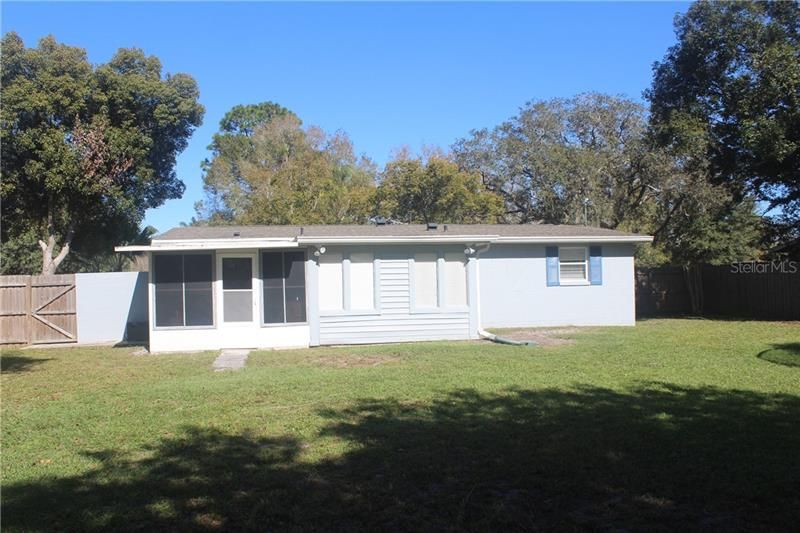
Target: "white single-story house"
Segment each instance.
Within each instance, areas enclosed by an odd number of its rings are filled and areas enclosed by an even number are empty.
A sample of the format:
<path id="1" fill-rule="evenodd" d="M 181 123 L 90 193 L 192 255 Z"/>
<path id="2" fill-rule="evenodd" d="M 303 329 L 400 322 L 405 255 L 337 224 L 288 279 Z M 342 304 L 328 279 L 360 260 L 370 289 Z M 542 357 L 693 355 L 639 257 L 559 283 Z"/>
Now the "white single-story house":
<path id="1" fill-rule="evenodd" d="M 427 340 L 479 338 L 484 328 L 577 325 L 631 325 L 635 324 L 634 245 L 651 241 L 652 237 L 584 226 L 532 224 L 526 225 L 388 224 L 374 225 L 178 227 L 155 237 L 148 246 L 120 246 L 118 252 L 147 252 L 150 257 L 149 298 L 149 345 L 153 352 L 230 348 L 273 348 Z"/>

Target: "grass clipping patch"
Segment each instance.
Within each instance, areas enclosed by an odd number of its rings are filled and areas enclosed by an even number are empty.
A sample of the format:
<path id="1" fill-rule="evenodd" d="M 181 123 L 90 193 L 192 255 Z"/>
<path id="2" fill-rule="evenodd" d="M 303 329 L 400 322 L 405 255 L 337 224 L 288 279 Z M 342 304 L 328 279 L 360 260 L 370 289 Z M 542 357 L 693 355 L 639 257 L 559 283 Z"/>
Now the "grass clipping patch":
<path id="1" fill-rule="evenodd" d="M 344 355 L 330 355 L 319 357 L 313 361 L 314 365 L 341 368 L 370 367 L 399 362 L 401 358 L 397 355 L 385 354 L 387 355 L 365 354 L 346 354 Z"/>

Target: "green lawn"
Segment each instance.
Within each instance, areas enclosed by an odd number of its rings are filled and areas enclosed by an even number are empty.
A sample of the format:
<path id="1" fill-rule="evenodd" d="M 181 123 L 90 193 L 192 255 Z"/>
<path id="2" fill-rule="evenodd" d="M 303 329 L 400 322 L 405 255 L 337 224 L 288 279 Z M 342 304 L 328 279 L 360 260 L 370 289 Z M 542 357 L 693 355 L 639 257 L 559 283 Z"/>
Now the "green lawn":
<path id="1" fill-rule="evenodd" d="M 572 333 L 573 344 L 524 349 L 478 342 L 390 345 L 253 353 L 242 372 L 212 373 L 214 353 L 136 356 L 134 348 L 82 348 L 3 351 L 2 364 L 2 523 L 4 531 L 123 530 L 517 530 L 796 530 L 800 513 L 800 324 L 693 320 L 651 320 L 632 328 L 600 328 Z"/>

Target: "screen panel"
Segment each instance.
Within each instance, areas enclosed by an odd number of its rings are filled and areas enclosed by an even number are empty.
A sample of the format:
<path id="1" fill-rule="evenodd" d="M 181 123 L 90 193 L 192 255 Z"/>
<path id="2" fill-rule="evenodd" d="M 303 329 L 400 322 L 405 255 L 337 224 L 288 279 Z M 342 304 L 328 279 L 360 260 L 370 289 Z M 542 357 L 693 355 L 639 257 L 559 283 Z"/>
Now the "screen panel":
<path id="1" fill-rule="evenodd" d="M 229 257 L 222 259 L 222 268 L 223 290 L 245 290 L 252 289 L 252 259 L 245 257 Z"/>
<path id="2" fill-rule="evenodd" d="M 305 275 L 305 257 L 303 252 L 284 252 L 284 270 L 286 322 L 291 323 L 302 322 L 306 322 L 306 298 Z"/>
<path id="3" fill-rule="evenodd" d="M 279 252 L 263 252 L 262 257 L 263 301 L 263 322 L 267 324 L 278 323 L 284 323 L 284 303 L 283 270 L 282 254 Z"/>
<path id="4" fill-rule="evenodd" d="M 223 293 L 223 312 L 225 322 L 251 322 L 253 319 L 253 310 L 252 291 L 227 291 Z"/>
<path id="5" fill-rule="evenodd" d="M 155 321 L 157 327 L 178 327 L 184 325 L 183 304 L 183 256 L 178 254 L 170 255 L 162 255 L 153 255 L 154 267 L 155 299 Z"/>
<path id="6" fill-rule="evenodd" d="M 187 326 L 208 326 L 213 325 L 213 260 L 211 254 L 186 254 L 184 258 L 185 321 Z"/>

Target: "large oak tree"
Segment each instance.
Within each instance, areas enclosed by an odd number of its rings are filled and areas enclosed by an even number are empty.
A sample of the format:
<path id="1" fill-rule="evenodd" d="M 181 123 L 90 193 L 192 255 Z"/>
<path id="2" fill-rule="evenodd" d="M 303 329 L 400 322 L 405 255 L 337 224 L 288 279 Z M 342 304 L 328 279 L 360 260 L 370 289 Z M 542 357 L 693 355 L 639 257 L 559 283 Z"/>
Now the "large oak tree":
<path id="1" fill-rule="evenodd" d="M 317 127 L 305 127 L 294 113 L 273 102 L 235 106 L 221 119 L 220 128 L 211 145 L 212 157 L 203 164 L 205 200 L 196 205 L 200 222 L 214 224 L 324 224 L 365 223 L 369 217 L 375 188 L 376 167 L 369 158 L 356 156 L 351 141 L 343 132 L 327 133 Z"/>
<path id="2" fill-rule="evenodd" d="M 647 95 L 651 105 L 651 125 L 659 143 L 682 160 L 689 170 L 701 172 L 713 183 L 724 184 L 737 196 L 755 195 L 773 209 L 772 214 L 800 236 L 800 4 L 795 1 L 765 2 L 700 2 L 691 5 L 686 13 L 676 19 L 677 42 L 654 68 L 653 84 Z"/>
<path id="3" fill-rule="evenodd" d="M 611 228 L 628 227 L 635 223 L 643 205 L 655 194 L 657 182 L 663 174 L 668 163 L 661 154 L 652 152 L 644 135 L 647 127 L 646 112 L 642 106 L 628 99 L 589 92 L 572 98 L 528 102 L 514 117 L 492 129 L 475 130 L 467 137 L 458 141 L 453 148 L 457 162 L 465 169 L 479 173 L 486 187 L 502 196 L 505 202 L 505 221 L 586 224 Z"/>
<path id="4" fill-rule="evenodd" d="M 54 273 L 72 248 L 88 253 L 106 250 L 113 244 L 135 238 L 146 210 L 183 195 L 184 185 L 174 171 L 176 156 L 186 147 L 189 137 L 202 120 L 204 110 L 198 101 L 199 93 L 195 79 L 185 74 L 163 75 L 160 60 L 137 49 L 120 49 L 108 63 L 93 67 L 83 49 L 58 43 L 52 36 L 42 39 L 36 48 L 26 48 L 18 34 L 8 33 L 2 38 L 2 109 L 0 113 L 0 137 L 2 145 L 3 272 L 24 273 L 33 271 L 31 253 L 40 247 L 40 272 Z"/>

